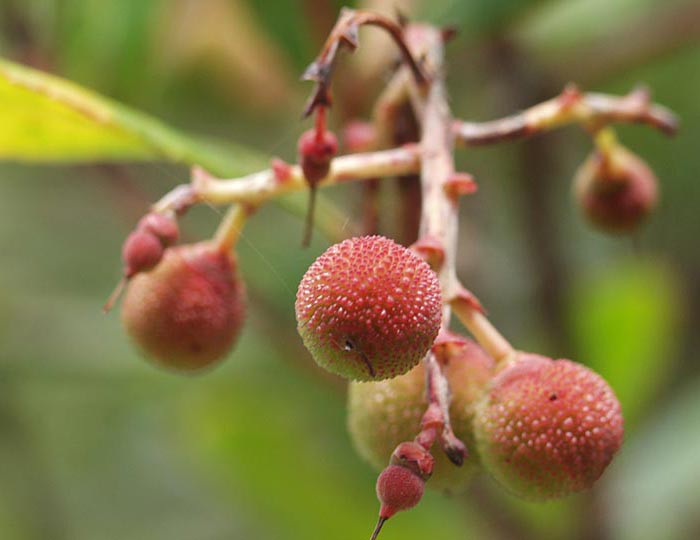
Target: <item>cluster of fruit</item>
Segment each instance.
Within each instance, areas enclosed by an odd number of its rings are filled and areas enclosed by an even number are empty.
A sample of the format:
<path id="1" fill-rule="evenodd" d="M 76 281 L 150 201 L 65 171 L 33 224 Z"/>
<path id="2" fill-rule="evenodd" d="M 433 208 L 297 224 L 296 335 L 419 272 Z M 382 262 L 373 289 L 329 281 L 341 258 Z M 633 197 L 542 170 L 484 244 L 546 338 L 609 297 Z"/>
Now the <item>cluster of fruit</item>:
<path id="1" fill-rule="evenodd" d="M 381 501 L 380 522 L 420 501 L 426 479 L 435 489 L 458 492 L 481 466 L 511 492 L 532 499 L 554 498 L 589 488 L 601 475 L 622 443 L 623 431 L 620 406 L 612 390 L 602 378 L 581 364 L 520 352 L 494 360 L 476 342 L 442 328 L 444 304 L 437 275 L 418 253 L 379 235 L 348 239 L 331 247 L 312 264 L 299 285 L 295 307 L 299 333 L 316 362 L 326 369 L 350 380 L 348 428 L 359 453 L 380 470 L 390 455 L 392 460 L 379 476 L 376 490 Z M 129 237 L 124 246 L 125 276 L 130 282 L 122 307 L 123 321 L 131 337 L 150 358 L 168 367 L 188 371 L 204 369 L 224 357 L 237 337 L 244 315 L 244 291 L 233 256 L 211 241 L 163 249 L 177 239 L 177 226 L 170 218 L 148 214 Z M 456 436 L 469 451 L 460 468 L 444 453 L 431 454 L 435 437 L 421 438 L 431 398 L 426 394 L 426 366 L 422 360 L 432 353 L 450 386 L 449 417 Z"/>
<path id="2" fill-rule="evenodd" d="M 459 285 L 445 253 L 457 244 L 434 236 L 429 231 L 409 249 L 381 236 L 354 237 L 332 246 L 311 265 L 299 285 L 295 306 L 299 334 L 318 365 L 349 380 L 348 427 L 357 451 L 380 472 L 376 487 L 381 504 L 375 538 L 386 519 L 419 503 L 426 485 L 451 493 L 461 491 L 476 472 L 482 468 L 513 494 L 533 500 L 553 499 L 590 488 L 603 473 L 623 443 L 623 421 L 619 402 L 605 380 L 582 364 L 514 350 L 486 319 L 473 323 L 482 314 L 477 300 Z M 229 225 L 211 241 L 173 247 L 179 235 L 174 215 L 188 208 L 191 190 L 183 206 L 165 205 L 142 219 L 125 243 L 123 283 L 128 285 L 122 311 L 125 328 L 145 354 L 164 366 L 189 372 L 203 370 L 224 358 L 234 344 L 245 316 L 245 293 L 231 249 Z M 609 232 L 630 232 L 638 227 L 657 203 L 657 180 L 648 165 L 617 142 L 603 110 L 580 119 L 593 133 L 596 149 L 579 170 L 573 186 L 577 202 L 589 221 Z M 244 215 L 293 180 L 310 194 L 305 244 L 310 238 L 316 187 L 333 177 L 338 141 L 326 128 L 328 80 L 318 74 L 317 87 L 306 113 L 316 112 L 315 127 L 303 133 L 298 142 L 298 167 L 274 159 L 270 172 L 260 173 L 260 182 L 270 179 L 258 197 L 234 201 Z M 553 126 L 585 99 L 571 89 L 538 109 L 540 113 L 470 130 L 477 145 L 486 131 L 486 140 L 536 130 L 546 110 Z M 435 197 L 449 206 L 423 204 L 421 220 L 450 221 L 443 214 L 456 210 L 456 195 L 473 192 L 474 180 L 449 166 L 421 172 L 421 181 L 436 184 Z M 672 131 L 672 117 L 651 108 L 646 94 L 634 94 L 622 99 L 604 98 L 609 110 L 624 109 L 627 121 L 644 121 Z M 366 170 L 359 167 L 338 177 L 378 176 L 372 160 L 387 157 L 379 153 L 355 154 L 356 165 L 366 159 Z M 349 145 L 363 151 L 374 134 L 355 123 Z M 452 308 L 474 336 L 477 342 L 448 330 Z M 319 57 L 314 73 L 330 75 L 335 48 Z M 421 144 L 421 160 L 431 160 L 431 148 L 425 135 Z M 346 11 L 339 22 L 340 28 L 354 17 L 370 15 Z M 354 34 L 347 27 L 338 39 L 351 43 Z M 378 168 L 383 176 L 394 176 L 404 170 Z M 436 233 L 448 236 L 440 223 Z M 448 133 L 447 121 L 437 132 Z"/>
<path id="3" fill-rule="evenodd" d="M 445 491 L 458 492 L 481 466 L 513 494 L 532 499 L 551 499 L 592 487 L 622 444 L 623 426 L 620 406 L 611 388 L 601 377 L 583 365 L 564 359 L 557 360 L 519 351 L 498 360 L 491 357 L 472 340 L 441 329 L 443 302 L 437 276 L 418 254 L 381 236 L 349 239 L 328 249 L 308 270 L 299 287 L 296 303 L 298 328 L 306 346 L 319 365 L 350 380 L 348 428 L 359 453 L 380 470 L 392 455 L 390 463 L 378 477 L 377 492 L 381 502 L 380 523 L 400 510 L 411 508 L 420 500 L 426 479 L 431 478 L 429 485 Z M 431 400 L 426 393 L 426 367 L 420 360 L 433 353 L 452 390 L 448 413 L 454 433 L 468 447 L 469 454 L 459 468 L 443 454 L 431 455 L 432 438 L 421 438 Z"/>

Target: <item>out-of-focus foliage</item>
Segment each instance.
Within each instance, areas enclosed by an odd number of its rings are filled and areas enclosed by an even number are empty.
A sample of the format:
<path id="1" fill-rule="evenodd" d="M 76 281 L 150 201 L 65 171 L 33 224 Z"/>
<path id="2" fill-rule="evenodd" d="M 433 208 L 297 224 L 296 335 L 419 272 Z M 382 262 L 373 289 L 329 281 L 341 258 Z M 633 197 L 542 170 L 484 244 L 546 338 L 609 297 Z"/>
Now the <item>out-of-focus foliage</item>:
<path id="1" fill-rule="evenodd" d="M 227 152 L 210 147 L 165 125 L 154 119 L 113 102 L 67 81 L 0 59 L 0 114 L 3 120 L 3 128 L 0 134 L 0 159 L 42 162 L 107 162 L 116 161 L 167 160 L 191 165 L 199 164 L 219 174 L 239 174 L 248 172 L 264 162 L 251 151 L 231 145 Z"/>
<path id="2" fill-rule="evenodd" d="M 580 359 L 601 374 L 613 386 L 622 405 L 628 431 L 655 393 L 659 391 L 667 380 L 677 358 L 679 340 L 678 319 L 681 308 L 676 275 L 658 262 L 649 262 L 636 258 L 632 260 L 621 260 L 594 277 L 581 280 L 570 308 L 573 330 Z"/>
<path id="3" fill-rule="evenodd" d="M 329 242 L 318 235 L 309 250 L 298 249 L 302 222 L 275 206 L 264 207 L 250 222 L 237 251 L 250 295 L 250 316 L 237 349 L 219 369 L 200 377 L 184 378 L 155 369 L 132 352 L 115 314 L 101 318 L 99 308 L 119 274 L 119 245 L 150 202 L 187 177 L 187 167 L 142 161 L 154 151 L 139 138 L 141 115 L 118 136 L 90 124 L 81 138 L 71 131 L 51 129 L 51 147 L 32 137 L 16 137 L 29 118 L 74 119 L 74 112 L 44 95 L 28 94 L 0 77 L 0 153 L 23 148 L 25 159 L 33 153 L 90 147 L 93 157 L 129 157 L 132 163 L 88 166 L 0 164 L 0 538 L 70 540 L 274 538 L 367 538 L 376 516 L 373 472 L 354 454 L 345 431 L 344 385 L 317 370 L 296 335 L 293 311 L 295 289 L 307 266 Z M 501 1 L 413 0 L 401 3 L 405 12 L 464 29 L 448 49 L 448 78 L 455 114 L 479 120 L 494 118 L 555 94 L 571 78 L 586 88 L 623 94 L 641 80 L 683 119 L 680 134 L 670 141 L 637 125 L 619 129 L 622 142 L 649 161 L 661 179 L 662 207 L 637 239 L 607 238 L 587 228 L 570 202 L 570 177 L 591 148 L 586 136 L 573 130 L 533 141 L 460 153 L 460 166 L 476 175 L 481 190 L 463 203 L 459 274 L 488 307 L 492 319 L 517 346 L 584 361 L 604 373 L 621 397 L 629 423 L 625 446 L 597 490 L 547 506 L 517 501 L 485 481 L 458 499 L 431 493 L 414 511 L 396 516 L 381 534 L 386 538 L 579 539 L 606 536 L 615 540 L 692 540 L 700 529 L 696 508 L 700 425 L 697 414 L 700 283 L 698 152 L 700 136 L 700 34 L 697 1 Z M 295 80 L 326 34 L 340 5 L 337 1 L 159 0 L 0 0 L 0 56 L 54 73 L 164 121 L 155 126 L 173 125 L 218 141 L 201 147 L 229 174 L 251 170 L 256 155 L 294 159 L 296 137 L 308 125 L 298 120 L 308 86 Z M 354 70 L 354 60 L 342 55 L 334 123 L 350 112 L 369 114 L 369 99 L 386 72 Z M 350 234 L 360 212 L 355 189 L 344 187 L 324 193 L 336 202 L 320 212 L 330 235 Z M 187 241 L 211 234 L 218 215 L 200 207 L 182 222 Z M 397 210 L 393 188 L 381 192 L 385 232 Z M 391 13 L 394 3 L 368 0 L 355 5 L 383 5 Z M 532 199 L 537 181 L 546 186 L 546 196 Z M 368 29 L 360 41 L 373 44 L 377 29 Z M 290 202 L 299 214 L 306 204 L 303 195 Z M 343 107 L 342 96 L 354 99 L 352 107 Z"/>

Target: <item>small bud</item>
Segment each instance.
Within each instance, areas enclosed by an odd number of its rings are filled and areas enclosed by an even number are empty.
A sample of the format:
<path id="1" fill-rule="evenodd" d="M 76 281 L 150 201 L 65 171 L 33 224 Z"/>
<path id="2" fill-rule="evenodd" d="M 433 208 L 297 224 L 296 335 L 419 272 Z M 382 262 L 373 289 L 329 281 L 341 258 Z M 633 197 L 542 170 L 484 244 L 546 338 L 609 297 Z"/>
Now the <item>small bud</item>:
<path id="1" fill-rule="evenodd" d="M 123 245 L 122 252 L 122 257 L 124 265 L 124 276 L 128 279 L 140 272 L 149 270 L 156 266 L 160 261 L 163 255 L 164 249 L 160 240 L 152 233 L 142 230 L 136 230 L 130 233 Z"/>
<path id="2" fill-rule="evenodd" d="M 574 182 L 574 190 L 577 201 L 588 220 L 596 226 L 605 231 L 615 233 L 624 233 L 633 231 L 646 219 L 656 205 L 658 197 L 657 179 L 654 173 L 643 160 L 631 152 L 619 146 L 615 146 L 606 154 L 597 151 L 590 155 L 578 170 Z"/>
<path id="3" fill-rule="evenodd" d="M 398 512 L 412 508 L 418 504 L 424 492 L 425 483 L 422 478 L 407 468 L 397 465 L 391 465 L 382 471 L 377 480 L 376 489 L 377 496 L 381 504 L 379 514 L 379 520 L 371 539 L 376 539 L 384 522 Z"/>
<path id="4" fill-rule="evenodd" d="M 152 212 L 145 215 L 138 223 L 137 228 L 153 234 L 160 240 L 164 247 L 168 247 L 175 244 L 179 237 L 179 229 L 176 221 L 173 217 L 160 213 Z"/>
<path id="5" fill-rule="evenodd" d="M 420 500 L 424 492 L 424 480 L 407 468 L 399 465 L 390 465 L 383 471 L 378 478 L 376 488 L 378 497 L 381 503 L 380 516 L 388 519 L 397 512 L 409 509 L 415 506 Z"/>
<path id="6" fill-rule="evenodd" d="M 478 187 L 472 175 L 460 172 L 455 172 L 448 177 L 443 185 L 443 189 L 447 195 L 455 199 L 459 197 L 459 196 L 472 194 L 477 191 Z"/>
<path id="7" fill-rule="evenodd" d="M 409 248 L 417 253 L 435 270 L 441 269 L 445 258 L 445 251 L 442 242 L 432 235 L 423 235 L 415 242 Z"/>
<path id="8" fill-rule="evenodd" d="M 338 148 L 338 144 L 336 136 L 331 131 L 323 131 L 320 137 L 316 129 L 311 129 L 304 132 L 299 139 L 298 148 L 300 163 L 305 177 L 310 184 L 314 185 L 328 175 L 332 158 L 337 154 Z"/>
<path id="9" fill-rule="evenodd" d="M 397 447 L 392 454 L 390 461 L 390 465 L 399 465 L 409 469 L 426 481 L 432 474 L 435 460 L 428 450 L 416 442 L 402 442 Z"/>
<path id="10" fill-rule="evenodd" d="M 359 120 L 353 120 L 347 124 L 342 133 L 343 145 L 347 152 L 362 152 L 367 151 L 374 147 L 376 140 L 376 135 L 374 127 L 371 123 Z"/>
<path id="11" fill-rule="evenodd" d="M 387 456 L 392 455 L 393 464 L 407 465 L 409 456 L 420 457 L 426 453 L 423 447 L 410 441 L 421 431 L 423 421 L 431 421 L 430 414 L 426 419 L 426 412 L 430 405 L 426 393 L 426 371 L 424 363 L 420 363 L 405 375 L 382 381 L 369 383 L 351 382 L 348 391 L 348 412 L 347 425 L 353 445 L 362 458 L 379 471 L 386 465 Z M 443 332 L 432 348 L 447 378 L 451 392 L 449 411 L 450 423 L 456 437 L 465 443 L 469 451 L 461 467 L 456 467 L 443 451 L 436 451 L 431 475 L 427 487 L 443 492 L 458 493 L 464 490 L 479 468 L 479 460 L 472 427 L 475 408 L 491 379 L 494 362 L 478 345 L 468 338 Z M 452 453 L 452 458 L 459 459 L 459 443 L 441 439 L 441 445 Z M 438 409 L 436 419 L 443 423 L 443 416 Z"/>

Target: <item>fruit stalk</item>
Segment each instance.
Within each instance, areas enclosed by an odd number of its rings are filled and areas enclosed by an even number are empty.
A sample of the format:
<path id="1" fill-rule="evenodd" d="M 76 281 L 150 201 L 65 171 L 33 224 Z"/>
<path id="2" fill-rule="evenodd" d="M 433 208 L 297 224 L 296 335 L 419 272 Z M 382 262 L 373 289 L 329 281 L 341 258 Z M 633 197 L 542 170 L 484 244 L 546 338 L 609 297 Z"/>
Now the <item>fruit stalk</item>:
<path id="1" fill-rule="evenodd" d="M 220 223 L 216 231 L 214 238 L 214 242 L 224 251 L 230 251 L 236 244 L 239 238 L 243 228 L 249 216 L 254 210 L 252 207 L 247 207 L 241 204 L 234 204 L 229 209 Z"/>
<path id="2" fill-rule="evenodd" d="M 423 49 L 426 67 L 432 75 L 429 86 L 421 104 L 421 88 L 413 89 L 414 105 L 423 114 L 421 144 L 423 155 L 420 174 L 422 194 L 422 205 L 419 231 L 420 237 L 434 239 L 442 248 L 442 262 L 435 270 L 438 276 L 444 298 L 449 298 L 457 283 L 456 270 L 456 256 L 458 229 L 458 208 L 456 202 L 445 189 L 445 184 L 454 175 L 453 136 L 450 127 L 452 121 L 442 77 L 443 39 L 441 32 L 434 27 L 414 25 L 410 29 L 410 44 L 416 49 Z M 449 406 L 450 392 L 447 378 L 432 352 L 425 359 L 428 406 L 422 422 L 422 430 L 416 440 L 428 450 L 437 436 L 447 456 L 457 465 L 461 465 L 466 455 L 466 446 L 453 434 L 449 416 Z M 444 302 L 442 328 L 448 328 L 451 315 L 450 303 Z"/>
<path id="3" fill-rule="evenodd" d="M 199 167 L 194 167 L 190 184 L 184 184 L 175 188 L 153 206 L 153 211 L 162 212 L 172 210 L 180 212 L 197 203 L 221 204 L 242 203 L 257 206 L 270 199 L 286 193 L 307 190 L 308 186 L 300 166 L 277 161 L 273 167 L 239 178 L 221 179 L 214 177 Z M 383 151 L 352 154 L 334 158 L 328 175 L 317 184 L 319 188 L 344 182 L 415 173 L 420 169 L 420 148 L 416 145 L 406 145 L 401 147 Z"/>

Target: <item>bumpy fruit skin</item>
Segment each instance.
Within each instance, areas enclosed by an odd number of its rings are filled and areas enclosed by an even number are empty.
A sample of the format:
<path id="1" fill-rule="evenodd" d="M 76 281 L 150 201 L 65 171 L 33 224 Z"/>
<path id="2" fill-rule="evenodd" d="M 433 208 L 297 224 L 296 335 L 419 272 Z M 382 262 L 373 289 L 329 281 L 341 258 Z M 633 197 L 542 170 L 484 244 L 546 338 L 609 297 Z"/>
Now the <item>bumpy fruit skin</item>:
<path id="1" fill-rule="evenodd" d="M 411 440 L 420 432 L 420 422 L 428 404 L 425 392 L 425 370 L 422 362 L 407 374 L 385 381 L 364 383 L 352 382 L 349 387 L 348 400 L 348 429 L 355 447 L 360 455 L 376 469 L 381 470 L 394 449 L 400 442 Z M 465 344 L 451 357 L 445 369 L 451 391 L 450 414 L 451 423 L 456 436 L 466 444 L 469 452 L 462 466 L 457 468 L 439 449 L 434 452 L 435 462 L 432 476 L 427 486 L 434 489 L 454 493 L 462 491 L 478 468 L 479 458 L 477 454 L 472 425 L 476 405 L 491 377 L 494 361 L 472 340 L 465 340 Z"/>
<path id="2" fill-rule="evenodd" d="M 607 232 L 616 233 L 628 233 L 638 228 L 656 206 L 658 199 L 658 183 L 654 173 L 643 160 L 624 148 L 616 147 L 607 157 L 596 151 L 579 168 L 574 181 L 574 191 L 578 202 L 586 218 L 594 225 Z"/>
<path id="3" fill-rule="evenodd" d="M 416 474 L 407 468 L 397 465 L 390 465 L 379 475 L 376 486 L 376 490 L 377 496 L 381 504 L 380 513 L 380 517 L 387 519 L 393 516 L 396 512 L 410 509 L 418 504 L 423 495 L 425 482 Z"/>
<path id="4" fill-rule="evenodd" d="M 555 498 L 590 488 L 603 472 L 621 446 L 623 437 L 623 421 L 618 400 L 605 380 L 588 368 L 568 360 L 555 360 L 537 355 L 521 354 L 512 363 L 497 374 L 488 393 L 478 404 L 474 425 L 478 448 L 484 467 L 506 488 L 516 495 L 529 499 L 540 500 Z"/>
<path id="5" fill-rule="evenodd" d="M 211 242 L 169 248 L 159 265 L 151 272 L 134 276 L 129 284 L 122 306 L 122 321 L 131 337 L 148 358 L 166 367 L 184 371 L 196 371 L 216 363 L 229 352 L 237 337 L 244 318 L 245 306 L 245 291 L 237 273 L 235 259 L 228 251 L 223 251 Z"/>
<path id="6" fill-rule="evenodd" d="M 406 373 L 426 355 L 439 330 L 442 304 L 439 284 L 436 275 L 425 262 L 409 250 L 384 237 L 370 236 L 349 239 L 332 246 L 311 265 L 299 285 L 295 306 L 299 332 L 305 345 L 319 365 L 338 375 L 354 380 L 380 380 Z"/>

